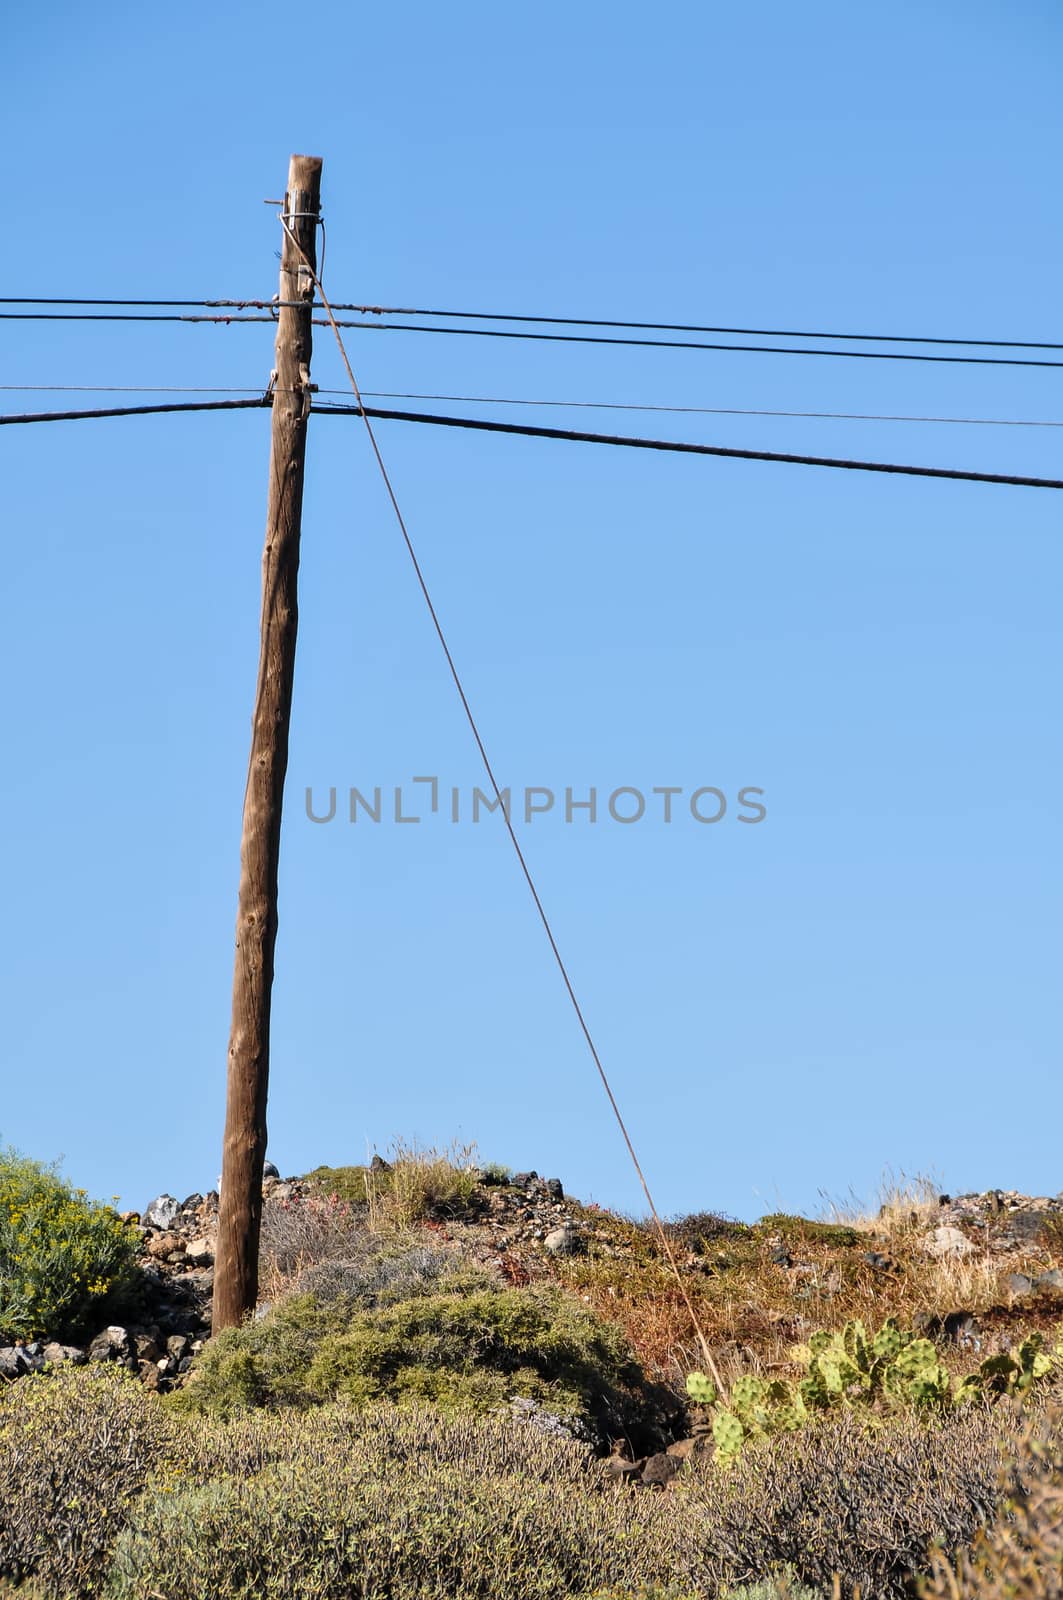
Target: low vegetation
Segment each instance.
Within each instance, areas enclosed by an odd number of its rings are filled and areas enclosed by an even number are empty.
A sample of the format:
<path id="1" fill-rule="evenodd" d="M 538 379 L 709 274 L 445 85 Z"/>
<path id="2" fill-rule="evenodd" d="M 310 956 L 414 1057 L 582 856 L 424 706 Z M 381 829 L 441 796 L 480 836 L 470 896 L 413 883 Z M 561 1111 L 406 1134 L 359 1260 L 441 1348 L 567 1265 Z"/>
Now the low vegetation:
<path id="1" fill-rule="evenodd" d="M 940 1413 L 965 1406 L 977 1398 L 1020 1397 L 1063 1373 L 1063 1328 L 1050 1352 L 1040 1332 L 1030 1333 L 1014 1350 L 989 1356 L 961 1377 L 951 1378 L 931 1339 L 916 1337 L 889 1319 L 872 1338 L 860 1321 L 849 1321 L 840 1332 L 818 1331 L 807 1345 L 796 1345 L 791 1354 L 807 1375 L 799 1380 L 743 1375 L 735 1380 L 725 1400 L 705 1374 L 693 1373 L 687 1377 L 687 1391 L 693 1401 L 710 1411 L 718 1461 L 732 1459 L 748 1444 L 781 1433 L 797 1432 L 830 1410 L 863 1410 L 870 1418 L 901 1411 Z"/>
<path id="2" fill-rule="evenodd" d="M 7 1149 L 0 1151 L 0 1341 L 75 1338 L 119 1309 L 134 1280 L 137 1237 L 110 1207 L 90 1201 L 83 1191 L 73 1189 L 56 1171 Z"/>
<path id="3" fill-rule="evenodd" d="M 365 1167 L 323 1169 L 266 1204 L 263 1231 L 264 1300 L 255 1319 L 208 1342 L 183 1387 L 163 1399 L 114 1364 L 56 1368 L 0 1386 L 0 1591 L 32 1600 L 201 1600 L 348 1600 L 355 1595 L 416 1600 L 870 1600 L 1063 1600 L 1062 1305 L 1047 1297 L 1010 1301 L 1006 1274 L 1059 1261 L 1050 1234 L 996 1258 L 932 1261 L 918 1247 L 935 1215 L 927 1195 L 896 1195 L 881 1218 L 843 1214 L 826 1223 L 775 1214 L 751 1226 L 705 1212 L 668 1223 L 671 1245 L 724 1377 L 721 1395 L 702 1376 L 693 1324 L 656 1235 L 642 1223 L 544 1194 L 539 1213 L 505 1168 L 479 1169 L 470 1153 L 403 1150 Z M 131 1285 L 130 1229 L 33 1163 L 7 1156 L 0 1201 L 19 1236 L 18 1273 L 0 1278 L 6 1327 L 53 1337 L 86 1315 L 56 1264 L 97 1249 L 88 1306 L 117 1305 Z M 691 1454 L 666 1490 L 637 1488 L 603 1458 L 611 1443 L 632 1457 L 656 1452 L 701 1416 L 711 1423 L 710 1449 Z M 562 1211 L 581 1246 L 554 1254 L 541 1241 Z"/>
<path id="4" fill-rule="evenodd" d="M 647 1401 L 647 1383 L 622 1334 L 577 1301 L 553 1287 L 522 1290 L 482 1286 L 475 1272 L 428 1284 L 421 1280 L 405 1298 L 394 1300 L 391 1284 L 383 1302 L 367 1307 L 341 1293 L 325 1300 L 310 1294 L 294 1295 L 262 1317 L 213 1340 L 199 1363 L 193 1380 L 168 1403 L 179 1409 L 229 1418 L 259 1407 L 312 1406 L 341 1396 L 362 1407 L 384 1399 L 401 1404 L 431 1402 L 447 1413 L 497 1411 L 517 1396 L 532 1401 L 579 1437 L 599 1442 L 637 1428 Z"/>
<path id="5" fill-rule="evenodd" d="M 464 1217 L 478 1208 L 481 1197 L 480 1172 L 474 1146 L 456 1146 L 445 1152 L 427 1150 L 401 1141 L 393 1148 L 389 1162 L 358 1166 L 320 1167 L 307 1175 L 323 1197 L 335 1197 L 363 1210 L 373 1223 L 407 1228 L 425 1220 Z"/>

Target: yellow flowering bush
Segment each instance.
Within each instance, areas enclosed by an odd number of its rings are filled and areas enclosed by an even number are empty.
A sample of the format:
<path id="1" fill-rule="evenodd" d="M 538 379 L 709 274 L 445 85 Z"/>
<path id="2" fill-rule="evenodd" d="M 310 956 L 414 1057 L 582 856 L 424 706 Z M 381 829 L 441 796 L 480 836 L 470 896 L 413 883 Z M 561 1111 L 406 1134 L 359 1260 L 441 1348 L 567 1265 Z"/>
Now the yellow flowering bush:
<path id="1" fill-rule="evenodd" d="M 109 1206 L 89 1200 L 83 1190 L 75 1190 L 52 1169 L 8 1149 L 0 1151 L 0 1342 L 38 1338 L 72 1339 L 101 1325 L 132 1283 L 138 1237 Z"/>

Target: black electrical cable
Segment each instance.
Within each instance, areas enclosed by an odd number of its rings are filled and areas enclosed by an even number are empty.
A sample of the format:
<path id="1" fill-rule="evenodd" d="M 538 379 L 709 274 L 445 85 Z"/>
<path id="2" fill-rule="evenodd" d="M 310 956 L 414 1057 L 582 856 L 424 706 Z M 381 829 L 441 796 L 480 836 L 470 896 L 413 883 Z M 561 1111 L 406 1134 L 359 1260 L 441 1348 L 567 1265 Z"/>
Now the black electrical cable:
<path id="1" fill-rule="evenodd" d="M 743 449 L 629 436 L 616 436 L 470 418 L 390 410 L 368 407 L 319 405 L 314 408 L 315 414 L 359 416 L 489 432 L 678 453 L 954 480 L 1063 490 L 1063 480 L 842 458 L 830 458 L 796 454 Z"/>
<path id="2" fill-rule="evenodd" d="M 454 320 L 495 321 L 652 331 L 708 333 L 755 337 L 779 337 L 875 343 L 927 344 L 964 347 L 1063 350 L 1063 342 L 929 336 L 913 336 L 670 323 L 651 321 L 449 310 L 433 308 L 399 307 L 332 302 L 333 311 L 356 311 L 366 315 L 412 315 Z M 37 297 L 0 297 L 0 305 L 24 305 L 165 308 L 183 307 L 280 309 L 281 302 L 253 298 L 168 300 Z M 301 307 L 305 302 L 284 302 L 285 306 Z"/>
<path id="3" fill-rule="evenodd" d="M 430 334 L 625 347 L 697 350 L 739 353 L 760 353 L 943 364 L 988 365 L 1030 368 L 1063 368 L 1063 362 L 1033 358 L 941 355 L 907 351 L 835 350 L 818 347 L 779 346 L 535 332 L 514 329 L 458 328 L 394 322 L 368 322 L 337 319 L 336 327 L 380 331 L 410 331 Z M 215 314 L 80 312 L 0 312 L 0 320 L 213 324 L 272 323 L 273 315 Z M 315 326 L 331 326 L 325 318 L 313 318 Z"/>
<path id="4" fill-rule="evenodd" d="M 261 396 L 252 399 L 199 402 L 169 403 L 88 410 L 0 415 L 0 426 L 22 424 L 95 419 L 178 412 L 205 412 L 270 407 L 269 396 Z"/>

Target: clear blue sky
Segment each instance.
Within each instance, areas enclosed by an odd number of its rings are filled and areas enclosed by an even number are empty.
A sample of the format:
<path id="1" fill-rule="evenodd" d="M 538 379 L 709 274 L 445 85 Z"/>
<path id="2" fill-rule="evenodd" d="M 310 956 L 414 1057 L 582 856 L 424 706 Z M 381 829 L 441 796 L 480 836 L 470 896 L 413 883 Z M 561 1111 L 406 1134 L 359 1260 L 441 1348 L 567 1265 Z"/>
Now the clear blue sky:
<path id="1" fill-rule="evenodd" d="M 380 441 L 500 777 L 515 786 L 765 789 L 763 824 L 536 820 L 521 834 L 603 1056 L 664 1211 L 817 1209 L 820 1191 L 873 1197 L 884 1169 L 934 1173 L 944 1186 L 1061 1190 L 1058 970 L 1060 496 L 1044 492 L 625 452 L 381 423 Z M 271 296 L 280 237 L 274 209 L 293 149 L 323 156 L 328 290 L 340 300 L 765 327 L 1059 340 L 1060 247 L 1059 11 L 1049 3 L 616 5 L 230 5 L 209 13 L 111 2 L 103 14 L 66 2 L 7 19 L 9 182 L 5 294 L 162 297 Z M 4 628 L 2 1138 L 126 1206 L 211 1186 L 219 1169 L 241 808 L 256 657 L 269 418 L 236 413 L 3 429 Z M 309 823 L 304 789 L 390 787 L 426 773 L 470 793 L 478 763 L 362 434 L 352 422 L 320 418 L 310 440 L 274 1018 L 270 1153 L 285 1172 L 360 1159 L 396 1136 L 476 1140 L 483 1156 L 561 1176 L 574 1193 L 638 1211 L 641 1197 L 499 823 Z M 761 409 L 1063 419 L 1063 371 L 557 346 L 363 331 L 350 344 L 363 389 Z M 647 416 L 513 408 L 508 417 L 741 446 L 1063 476 L 1063 430 L 723 416 Z M 2 383 L 263 386 L 272 365 L 271 328 L 0 323 Z M 313 373 L 321 387 L 342 386 L 338 353 L 321 333 Z M 6 392 L 3 410 L 62 406 L 70 396 Z"/>

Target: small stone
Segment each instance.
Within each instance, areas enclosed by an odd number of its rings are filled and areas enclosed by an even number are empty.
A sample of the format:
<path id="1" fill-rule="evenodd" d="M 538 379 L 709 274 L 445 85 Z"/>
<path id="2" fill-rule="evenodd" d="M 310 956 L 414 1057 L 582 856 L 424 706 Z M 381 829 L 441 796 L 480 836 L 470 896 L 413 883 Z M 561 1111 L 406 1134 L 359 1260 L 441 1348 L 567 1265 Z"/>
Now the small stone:
<path id="1" fill-rule="evenodd" d="M 160 1373 L 157 1365 L 150 1361 L 142 1361 L 138 1367 L 139 1375 L 146 1389 L 150 1391 L 157 1391 L 160 1383 Z"/>
<path id="2" fill-rule="evenodd" d="M 141 1219 L 144 1224 L 162 1230 L 169 1229 L 181 1210 L 179 1202 L 172 1196 L 164 1194 L 153 1199 L 144 1210 Z"/>
<path id="3" fill-rule="evenodd" d="M 664 1452 L 650 1456 L 646 1461 L 641 1474 L 641 1481 L 645 1486 L 663 1489 L 668 1488 L 682 1464 L 681 1460 Z"/>
<path id="4" fill-rule="evenodd" d="M 209 1240 L 201 1237 L 190 1241 L 185 1249 L 185 1254 L 189 1263 L 196 1267 L 212 1265 L 214 1260 L 213 1249 Z"/>
<path id="5" fill-rule="evenodd" d="M 190 1270 L 185 1273 L 182 1280 L 192 1291 L 208 1296 L 213 1291 L 214 1279 L 214 1272 L 212 1268 Z"/>
<path id="6" fill-rule="evenodd" d="M 571 1255 L 578 1252 L 581 1242 L 579 1236 L 574 1228 L 567 1224 L 547 1233 L 543 1241 L 543 1245 L 547 1252 L 553 1255 Z"/>
<path id="7" fill-rule="evenodd" d="M 546 1189 L 551 1198 L 555 1201 L 562 1201 L 564 1198 L 564 1193 L 563 1186 L 560 1180 L 556 1178 L 551 1178 L 546 1180 Z"/>
<path id="8" fill-rule="evenodd" d="M 297 1193 L 294 1184 L 282 1182 L 274 1186 L 271 1193 L 271 1197 L 274 1201 L 281 1202 L 288 1201 Z"/>
<path id="9" fill-rule="evenodd" d="M 942 1225 L 932 1230 L 922 1241 L 922 1248 L 928 1256 L 937 1259 L 964 1257 L 975 1253 L 976 1247 L 958 1228 L 948 1225 Z"/>
<path id="10" fill-rule="evenodd" d="M 52 1365 L 60 1365 L 64 1364 L 81 1365 L 85 1363 L 87 1358 L 84 1350 L 79 1347 L 61 1344 L 57 1342 L 50 1342 L 44 1346 L 43 1353 L 46 1361 Z"/>
<path id="11" fill-rule="evenodd" d="M 186 1334 L 176 1334 L 170 1336 L 166 1341 L 166 1348 L 171 1357 L 179 1361 L 188 1353 L 192 1343 Z"/>
<path id="12" fill-rule="evenodd" d="M 374 1154 L 371 1161 L 369 1170 L 373 1173 L 385 1173 L 392 1171 L 392 1165 L 378 1154 Z"/>
<path id="13" fill-rule="evenodd" d="M 149 1236 L 146 1241 L 145 1248 L 146 1252 L 153 1260 L 165 1260 L 176 1250 L 183 1247 L 182 1242 L 177 1234 L 169 1231 L 165 1231 Z"/>
<path id="14" fill-rule="evenodd" d="M 149 1335 L 142 1335 L 135 1339 L 136 1354 L 139 1362 L 158 1362 L 161 1355 L 161 1351 L 154 1338 Z"/>
<path id="15" fill-rule="evenodd" d="M 514 1187 L 527 1188 L 538 1176 L 535 1171 L 516 1173 L 512 1180 Z"/>
<path id="16" fill-rule="evenodd" d="M 263 1171 L 263 1178 L 279 1180 L 281 1176 L 280 1172 L 276 1165 L 271 1161 L 267 1160 L 264 1164 Z"/>
<path id="17" fill-rule="evenodd" d="M 134 1355 L 129 1335 L 126 1329 L 120 1326 L 110 1326 L 94 1338 L 88 1349 L 88 1358 L 89 1362 L 129 1361 Z"/>
<path id="18" fill-rule="evenodd" d="M 196 1192 L 184 1199 L 180 1210 L 187 1212 L 194 1212 L 203 1204 L 203 1197 L 200 1193 Z"/>
<path id="19" fill-rule="evenodd" d="M 1051 1269 L 1039 1275 L 1034 1282 L 1033 1287 L 1038 1291 L 1063 1292 L 1063 1272 L 1059 1269 Z"/>
<path id="20" fill-rule="evenodd" d="M 41 1370 L 45 1364 L 44 1350 L 38 1343 L 27 1345 L 0 1348 L 0 1378 L 12 1379 Z"/>
<path id="21" fill-rule="evenodd" d="M 132 1226 L 139 1226 L 141 1222 L 141 1214 L 136 1211 L 125 1211 L 120 1214 L 120 1220 Z"/>
<path id="22" fill-rule="evenodd" d="M 1014 1273 L 1009 1275 L 1006 1281 L 1006 1285 L 1010 1293 L 1017 1298 L 1023 1298 L 1029 1296 L 1033 1291 L 1033 1281 L 1027 1274 Z"/>
<path id="23" fill-rule="evenodd" d="M 778 1245 L 771 1250 L 769 1258 L 772 1263 L 784 1268 L 790 1268 L 793 1264 L 792 1258 L 789 1252 L 782 1245 Z"/>
<path id="24" fill-rule="evenodd" d="M 180 1359 L 177 1366 L 177 1373 L 184 1374 L 191 1370 L 193 1364 L 193 1360 L 191 1356 L 185 1356 Z"/>

